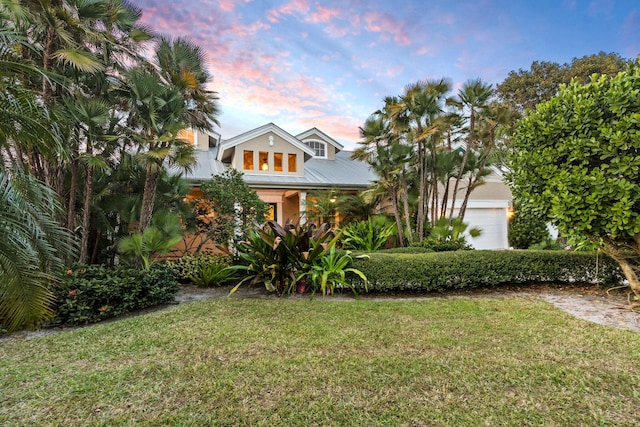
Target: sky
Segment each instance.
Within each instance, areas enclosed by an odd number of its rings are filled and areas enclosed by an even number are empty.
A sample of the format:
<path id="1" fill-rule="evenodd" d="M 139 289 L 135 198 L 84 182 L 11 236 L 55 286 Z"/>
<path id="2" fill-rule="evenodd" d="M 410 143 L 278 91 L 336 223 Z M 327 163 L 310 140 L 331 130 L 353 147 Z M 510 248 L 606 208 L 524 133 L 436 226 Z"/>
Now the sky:
<path id="1" fill-rule="evenodd" d="M 218 92 L 221 112 L 218 131 L 224 139 L 272 122 L 294 136 L 315 126 L 349 149 L 355 148 L 359 138 L 359 128 L 370 114 L 382 107 L 384 96 L 401 95 L 405 86 L 420 80 L 447 78 L 453 83 L 453 96 L 466 80 L 479 78 L 495 86 L 503 81 L 510 71 L 528 70 L 534 61 L 569 62 L 573 59 L 601 52 L 614 52 L 625 58 L 636 58 L 640 52 L 640 0 L 259 0 L 132 0 L 133 4 L 142 9 L 141 23 L 164 35 L 187 38 L 202 48 L 213 80 L 209 88 Z"/>

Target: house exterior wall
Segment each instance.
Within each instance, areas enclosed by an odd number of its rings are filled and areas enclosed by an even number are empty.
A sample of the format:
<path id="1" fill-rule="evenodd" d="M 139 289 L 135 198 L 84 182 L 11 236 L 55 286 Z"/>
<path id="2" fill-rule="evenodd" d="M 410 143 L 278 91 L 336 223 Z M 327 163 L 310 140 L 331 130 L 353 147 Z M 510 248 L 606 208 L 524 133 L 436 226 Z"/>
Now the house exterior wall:
<path id="1" fill-rule="evenodd" d="M 304 176 L 304 152 L 289 143 L 274 133 L 269 131 L 268 133 L 252 139 L 236 146 L 234 155 L 232 159 L 232 167 L 247 174 L 270 174 L 294 176 Z M 246 150 L 253 151 L 254 166 L 254 170 L 245 170 L 243 152 Z M 260 170 L 259 155 L 261 151 L 268 153 L 269 159 L 269 169 L 267 172 Z M 283 171 L 274 172 L 274 153 L 283 153 Z M 288 154 L 296 154 L 296 173 L 288 172 Z M 270 145 L 270 137 L 272 137 L 273 145 Z"/>

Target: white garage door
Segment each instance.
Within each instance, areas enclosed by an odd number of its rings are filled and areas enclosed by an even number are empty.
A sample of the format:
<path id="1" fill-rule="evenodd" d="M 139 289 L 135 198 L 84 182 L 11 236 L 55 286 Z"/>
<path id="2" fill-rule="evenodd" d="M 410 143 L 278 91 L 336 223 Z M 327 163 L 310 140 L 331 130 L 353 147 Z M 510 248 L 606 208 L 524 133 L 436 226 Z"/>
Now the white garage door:
<path id="1" fill-rule="evenodd" d="M 506 208 L 470 208 L 466 211 L 464 222 L 469 224 L 471 228 L 481 228 L 482 234 L 476 238 L 467 237 L 467 241 L 476 249 L 508 249 L 507 224 Z"/>

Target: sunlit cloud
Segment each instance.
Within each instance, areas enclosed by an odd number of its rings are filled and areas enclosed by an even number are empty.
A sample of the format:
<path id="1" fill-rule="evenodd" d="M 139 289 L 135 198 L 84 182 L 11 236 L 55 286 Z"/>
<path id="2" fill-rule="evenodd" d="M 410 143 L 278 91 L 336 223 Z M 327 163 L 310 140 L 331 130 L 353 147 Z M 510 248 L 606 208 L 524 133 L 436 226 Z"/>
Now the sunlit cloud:
<path id="1" fill-rule="evenodd" d="M 364 16 L 364 20 L 366 24 L 365 29 L 370 32 L 379 33 L 384 40 L 390 36 L 397 45 L 407 45 L 411 44 L 411 40 L 407 32 L 403 29 L 404 25 L 391 15 L 387 13 L 383 13 L 376 11 L 369 11 Z"/>

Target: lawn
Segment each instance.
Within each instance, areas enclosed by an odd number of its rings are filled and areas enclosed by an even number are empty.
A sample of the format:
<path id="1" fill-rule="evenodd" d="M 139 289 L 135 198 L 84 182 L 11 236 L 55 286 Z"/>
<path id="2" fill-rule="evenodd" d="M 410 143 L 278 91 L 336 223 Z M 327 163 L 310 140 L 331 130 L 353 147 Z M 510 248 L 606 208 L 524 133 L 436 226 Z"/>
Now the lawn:
<path id="1" fill-rule="evenodd" d="M 182 426 L 225 425 L 378 426 L 553 425 L 637 425 L 640 405 L 640 334 L 581 321 L 543 302 L 525 298 L 454 298 L 417 301 L 354 301 L 282 299 L 216 299 L 191 303 L 141 316 L 32 339 L 20 339 L 0 342 L 0 425 L 178 425 Z"/>

